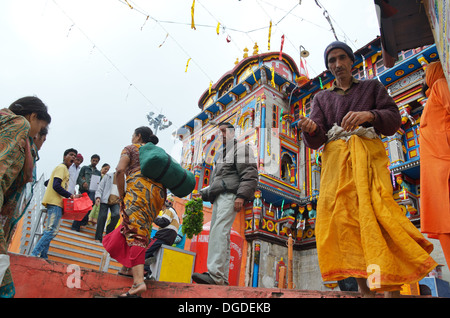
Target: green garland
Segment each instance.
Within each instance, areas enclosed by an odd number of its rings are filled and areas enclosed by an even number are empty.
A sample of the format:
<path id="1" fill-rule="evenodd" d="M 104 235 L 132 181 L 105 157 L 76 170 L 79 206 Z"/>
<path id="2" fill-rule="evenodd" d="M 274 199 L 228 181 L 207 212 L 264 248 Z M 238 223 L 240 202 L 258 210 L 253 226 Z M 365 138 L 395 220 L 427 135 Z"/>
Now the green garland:
<path id="1" fill-rule="evenodd" d="M 200 197 L 195 199 L 192 199 L 185 204 L 185 214 L 183 220 L 182 232 L 191 240 L 194 235 L 198 235 L 203 229 L 203 201 Z"/>

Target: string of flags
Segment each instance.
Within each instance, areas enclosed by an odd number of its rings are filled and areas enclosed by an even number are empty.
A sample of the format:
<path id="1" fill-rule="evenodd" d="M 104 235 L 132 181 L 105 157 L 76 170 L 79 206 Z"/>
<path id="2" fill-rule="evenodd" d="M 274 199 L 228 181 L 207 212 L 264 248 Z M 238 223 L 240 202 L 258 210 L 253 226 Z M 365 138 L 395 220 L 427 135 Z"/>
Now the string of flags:
<path id="1" fill-rule="evenodd" d="M 210 85 L 209 86 L 209 90 L 211 93 L 212 85 L 212 80 L 196 61 L 184 48 L 163 26 L 164 23 L 177 23 L 173 21 L 161 21 L 150 15 L 133 3 L 133 0 L 118 0 L 123 4 L 127 5 L 129 9 L 144 15 L 145 19 L 140 29 L 142 30 L 149 20 L 152 20 L 158 24 L 166 33 L 163 41 L 159 44 L 159 48 L 163 47 L 169 37 L 176 43 L 183 52 L 187 55 L 187 59 L 185 67 L 185 73 L 187 73 L 191 64 L 193 63 L 197 65 L 200 70 L 208 77 Z M 217 23 L 217 24 L 213 26 L 197 24 L 196 26 L 195 19 L 196 0 L 192 0 L 190 16 L 190 26 L 192 30 L 197 30 L 197 27 L 209 27 L 214 28 L 217 35 L 220 35 L 221 28 L 226 36 L 226 42 L 228 43 L 232 42 L 236 45 L 235 41 L 232 41 L 231 35 L 225 30 L 247 34 L 264 29 L 268 29 L 267 47 L 269 52 L 271 50 L 272 32 L 273 23 L 271 18 L 267 26 L 253 30 L 246 31 L 228 28 L 216 18 L 213 16 Z M 126 77 L 98 47 L 85 35 L 93 45 L 91 51 L 95 49 L 101 52 L 110 63 L 128 80 Z M 281 61 L 286 38 L 285 34 L 282 33 L 279 58 Z M 331 19 L 328 13 L 322 5 L 316 0 L 317 6 L 324 10 L 324 15 L 331 27 Z M 301 59 L 300 69 L 307 74 L 306 66 Z M 284 15 L 282 19 L 274 24 L 276 25 L 288 15 L 290 14 L 295 7 L 294 7 Z M 204 5 L 198 0 L 196 4 L 200 4 L 212 17 L 212 15 Z M 272 69 L 272 74 L 271 85 L 275 86 L 274 77 L 274 70 Z M 139 91 L 151 105 L 153 105 L 149 99 L 141 92 Z M 75 24 L 73 23 L 68 32 L 67 37 L 75 25 Z M 129 89 L 132 86 L 137 89 L 129 80 Z M 55 0 L 53 0 L 54 3 L 59 6 Z M 254 72 L 252 76 L 256 79 Z M 334 28 L 332 28 L 333 33 L 335 34 Z"/>
<path id="2" fill-rule="evenodd" d="M 142 9 L 138 9 L 136 5 L 133 5 L 131 0 L 118 0 L 127 5 L 130 9 L 134 9 L 135 11 L 145 15 L 146 18 L 144 24 L 141 28 L 141 31 L 146 22 L 150 19 L 154 20 L 166 32 L 166 36 L 163 42 L 159 46 L 160 49 L 169 37 L 174 40 L 179 47 L 188 55 L 185 70 L 185 74 L 188 70 L 189 66 L 191 62 L 197 65 L 201 70 L 201 68 L 194 58 L 189 54 L 186 51 L 162 25 L 162 23 L 177 23 L 172 21 L 160 21 L 146 13 Z M 232 39 L 229 33 L 226 33 L 225 30 L 243 33 L 248 35 L 249 33 L 267 28 L 268 28 L 268 52 L 271 48 L 272 33 L 272 29 L 273 23 L 271 18 L 268 26 L 253 30 L 248 31 L 244 31 L 230 28 L 226 28 L 217 18 L 213 16 L 209 10 L 198 0 L 197 3 L 201 5 L 217 22 L 215 29 L 216 34 L 220 35 L 221 27 L 226 35 L 226 42 L 228 43 L 233 42 L 236 46 L 236 44 Z M 190 16 L 191 23 L 190 24 L 190 28 L 193 30 L 197 30 L 198 25 L 196 25 L 195 20 L 196 0 L 193 0 L 191 5 Z M 282 55 L 285 39 L 284 33 L 281 37 L 281 45 L 279 59 L 282 60 Z M 288 15 L 298 4 L 297 4 L 283 16 L 283 18 L 274 25 L 276 25 Z M 204 70 L 203 73 L 211 80 Z M 239 52 L 242 52 L 242 49 L 238 47 Z M 213 27 L 206 25 L 200 25 L 206 27 Z"/>
<path id="3" fill-rule="evenodd" d="M 226 30 L 234 32 L 237 32 L 249 35 L 249 33 L 262 30 L 268 28 L 268 51 L 271 51 L 272 31 L 273 24 L 277 27 L 279 23 L 289 15 L 291 14 L 294 9 L 302 4 L 301 0 L 289 10 L 285 10 L 284 16 L 275 23 L 273 23 L 271 18 L 268 25 L 254 30 L 245 31 L 226 27 L 215 17 L 211 13 L 199 0 L 193 0 L 190 9 L 190 20 L 191 18 L 190 26 L 192 30 L 197 30 L 197 27 L 202 27 L 215 28 L 216 35 L 220 35 L 221 28 L 226 36 L 226 43 L 233 43 L 241 53 L 243 48 L 239 48 L 235 41 L 233 41 L 231 35 Z M 174 37 L 165 30 L 162 25 L 163 23 L 182 24 L 186 24 L 184 23 L 172 21 L 161 21 L 149 15 L 132 3 L 132 0 L 118 0 L 137 12 L 144 14 L 146 18 L 141 30 L 149 19 L 154 20 L 167 34 L 165 40 L 160 44 L 159 48 L 165 43 L 168 37 L 174 40 L 179 47 L 186 53 L 186 50 L 176 41 Z M 208 25 L 199 25 L 195 23 L 196 4 L 201 5 L 217 22 L 216 26 Z M 331 17 L 327 11 L 319 1 L 315 0 L 316 5 L 323 10 L 323 14 L 329 25 L 335 37 L 337 38 L 334 28 L 331 21 Z M 288 40 L 297 51 L 297 48 L 284 33 L 281 37 L 280 61 L 282 58 L 282 53 L 285 40 Z M 276 5 L 262 0 L 257 0 L 256 2 L 270 18 L 270 16 L 261 5 L 260 2 L 264 2 L 267 4 L 279 9 Z M 192 56 L 187 54 L 189 59 L 200 68 L 201 71 L 209 78 L 209 77 Z M 308 21 L 302 18 L 302 21 Z M 187 72 L 187 68 L 185 68 L 185 72 Z"/>

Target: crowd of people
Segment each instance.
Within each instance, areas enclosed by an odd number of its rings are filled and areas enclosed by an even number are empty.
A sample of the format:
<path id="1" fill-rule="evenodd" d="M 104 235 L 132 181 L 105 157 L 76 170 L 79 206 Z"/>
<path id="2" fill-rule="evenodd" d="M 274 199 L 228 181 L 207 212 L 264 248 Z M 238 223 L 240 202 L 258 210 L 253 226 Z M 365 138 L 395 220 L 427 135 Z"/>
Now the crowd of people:
<path id="1" fill-rule="evenodd" d="M 153 255 L 161 244 L 156 242 L 150 250 L 149 245 L 153 220 L 160 225 L 161 231 L 166 227 L 176 231 L 175 235 L 168 238 L 159 236 L 153 240 L 171 245 L 182 236 L 178 231 L 180 227 L 178 215 L 171 207 L 173 199 L 167 197 L 166 189 L 161 185 L 140 174 L 138 147 L 148 142 L 158 143 L 158 139 L 149 127 L 139 127 L 133 135 L 131 145 L 124 148 L 119 164 L 115 172 L 109 173 L 110 164 L 103 164 L 100 170 L 96 168 L 101 156 L 92 154 L 89 165 L 81 166 L 85 158 L 75 149 L 69 148 L 62 153 L 62 162 L 55 167 L 46 183 L 46 190 L 41 203 L 47 210 L 45 231 L 31 252 L 32 256 L 47 258 L 51 241 L 57 235 L 64 212 L 63 198 L 76 199 L 86 193 L 92 202 L 92 209 L 79 221 L 73 221 L 71 229 L 78 232 L 82 226 L 90 223 L 96 225 L 95 239 L 102 243 L 105 234 L 108 239 L 105 245 L 117 249 L 120 243 L 126 243 L 128 247 L 121 250 L 123 257 L 117 259 L 134 273 L 135 279 L 132 290 L 141 294 L 143 286 L 145 256 L 147 248 L 149 257 Z M 21 219 L 29 201 L 23 205 L 19 204 L 24 201 L 25 187 L 36 183 L 36 163 L 39 159 L 39 151 L 46 139 L 51 118 L 47 107 L 39 98 L 28 96 L 13 102 L 9 107 L 0 110 L 0 282 L 0 298 L 14 298 L 15 291 L 7 250 L 17 223 Z M 167 212 L 157 219 L 156 215 L 170 207 L 170 216 L 176 221 L 166 224 Z M 118 233 L 121 239 L 117 239 L 112 233 Z M 110 219 L 105 229 L 109 210 Z M 123 218 L 119 223 L 121 210 Z"/>
<path id="2" fill-rule="evenodd" d="M 301 118 L 298 123 L 305 145 L 316 150 L 324 145 L 320 195 L 317 207 L 316 240 L 320 270 L 324 281 L 339 281 L 349 278 L 355 278 L 364 297 L 373 297 L 376 291 L 385 291 L 388 298 L 397 295 L 402 285 L 418 281 L 438 264 L 429 256 L 434 247 L 405 216 L 393 198 L 386 151 L 378 135 L 392 135 L 399 129 L 401 122 L 398 107 L 378 80 L 356 80 L 351 73 L 355 57 L 350 47 L 344 43 L 336 41 L 327 46 L 324 53 L 325 64 L 336 79 L 332 87 L 315 95 L 310 116 Z M 111 256 L 123 265 L 119 274 L 133 277 L 133 284 L 127 292 L 118 296 L 129 298 L 139 297 L 147 288 L 144 279 L 152 274 L 149 264 L 161 244 L 173 245 L 176 241 L 181 223 L 164 185 L 142 174 L 139 159 L 139 149 L 147 143 L 157 144 L 159 140 L 150 127 L 135 128 L 130 145 L 123 148 L 118 165 L 113 173 L 108 173 L 110 167 L 106 163 L 98 171 L 99 155 L 92 155 L 89 165 L 81 167 L 83 156 L 71 147 L 62 153 L 62 162 L 52 171 L 42 203 L 47 209 L 47 228 L 31 254 L 46 258 L 51 241 L 57 233 L 63 212 L 63 198 L 76 198 L 86 193 L 96 208 L 87 213 L 82 220 L 73 222 L 71 230 L 80 231 L 80 227 L 90 222 L 97 225 L 95 239 L 102 243 Z M 15 292 L 7 250 L 15 226 L 24 212 L 17 209 L 24 187 L 35 179 L 35 163 L 39 159 L 38 152 L 46 137 L 51 119 L 45 104 L 38 97 L 23 97 L 0 111 L 0 297 L 13 297 Z M 223 143 L 211 177 L 210 186 L 199 193 L 203 200 L 213 203 L 206 273 L 193 273 L 192 280 L 201 284 L 228 285 L 231 226 L 237 213 L 252 199 L 258 184 L 258 169 L 248 146 L 237 142 L 232 124 L 223 122 L 217 127 Z M 421 123 L 421 182 L 422 200 L 421 205 L 422 231 L 440 240 L 448 264 L 450 259 L 450 190 L 450 94 L 439 62 L 428 65 L 426 79 L 428 100 Z M 378 268 L 378 279 L 375 285 L 367 281 L 373 268 Z M 159 231 L 151 238 L 152 223 L 159 225 Z M 111 219 L 103 236 L 108 211 L 112 212 Z M 441 191 L 434 191 L 437 182 Z"/>

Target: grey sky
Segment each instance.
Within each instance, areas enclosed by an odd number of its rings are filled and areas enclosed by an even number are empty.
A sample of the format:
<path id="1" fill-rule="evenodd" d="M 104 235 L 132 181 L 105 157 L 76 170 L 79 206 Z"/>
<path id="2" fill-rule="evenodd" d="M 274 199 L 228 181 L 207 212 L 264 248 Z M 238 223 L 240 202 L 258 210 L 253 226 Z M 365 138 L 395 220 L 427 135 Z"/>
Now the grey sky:
<path id="1" fill-rule="evenodd" d="M 268 26 L 272 19 L 271 51 L 279 51 L 283 33 L 285 38 L 283 51 L 299 62 L 299 45 L 304 47 L 311 53 L 306 62 L 311 78 L 324 71 L 323 50 L 335 38 L 323 13 L 323 7 L 327 10 L 338 38 L 357 49 L 374 39 L 379 33 L 373 0 L 320 0 L 321 8 L 312 0 L 225 0 L 195 0 L 195 30 L 190 28 L 192 0 L 130 0 L 131 8 L 122 0 L 1 0 L 0 4 L 0 37 L 2 45 L 0 52 L 0 107 L 7 107 L 15 100 L 26 95 L 36 95 L 48 105 L 52 120 L 48 137 L 40 153 L 38 175 L 44 174 L 48 178 L 54 167 L 61 162 L 64 150 L 73 147 L 83 154 L 87 165 L 92 154 L 97 153 L 101 158 L 99 166 L 108 162 L 114 171 L 123 147 L 131 143 L 131 136 L 135 128 L 147 124 L 146 114 L 151 111 L 165 114 L 174 125 L 159 132 L 160 145 L 170 153 L 176 154 L 179 148 L 171 136 L 172 131 L 192 118 L 199 112 L 198 103 L 200 96 L 209 86 L 210 81 L 216 82 L 223 74 L 233 68 L 236 57 L 241 61 L 245 46 L 252 54 L 255 41 L 259 47 L 259 53 L 268 52 Z M 221 23 L 219 35 L 215 34 L 217 22 Z M 186 63 L 190 57 L 189 67 L 185 73 Z"/>

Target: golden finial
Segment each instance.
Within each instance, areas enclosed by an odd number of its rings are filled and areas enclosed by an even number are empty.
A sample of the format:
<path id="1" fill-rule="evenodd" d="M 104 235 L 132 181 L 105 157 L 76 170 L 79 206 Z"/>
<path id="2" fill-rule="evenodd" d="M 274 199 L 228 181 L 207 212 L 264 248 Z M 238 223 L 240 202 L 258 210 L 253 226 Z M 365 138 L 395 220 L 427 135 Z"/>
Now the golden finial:
<path id="1" fill-rule="evenodd" d="M 254 49 L 253 54 L 253 55 L 257 55 L 258 53 L 259 48 L 256 42 L 255 43 L 255 44 L 253 48 Z"/>
<path id="2" fill-rule="evenodd" d="M 239 59 L 237 57 L 236 60 L 234 63 L 236 65 L 239 63 Z"/>
<path id="3" fill-rule="evenodd" d="M 248 51 L 247 46 L 244 50 L 244 53 L 243 57 L 246 58 L 248 57 Z"/>

